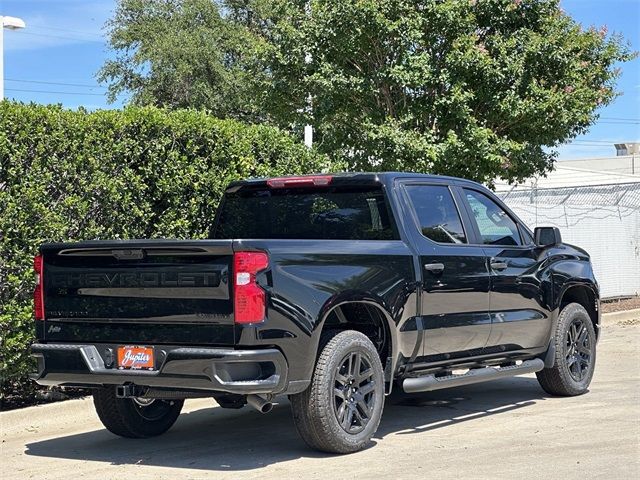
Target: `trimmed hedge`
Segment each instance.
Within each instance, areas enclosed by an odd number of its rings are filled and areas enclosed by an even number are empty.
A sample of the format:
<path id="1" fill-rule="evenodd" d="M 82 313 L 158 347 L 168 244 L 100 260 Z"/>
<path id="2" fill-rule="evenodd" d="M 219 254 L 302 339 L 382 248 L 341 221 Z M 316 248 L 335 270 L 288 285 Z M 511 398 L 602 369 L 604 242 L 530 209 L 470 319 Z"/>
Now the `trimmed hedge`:
<path id="1" fill-rule="evenodd" d="M 202 238 L 206 235 L 225 185 L 234 179 L 325 171 L 330 168 L 327 158 L 307 149 L 290 136 L 272 127 L 242 124 L 236 121 L 216 119 L 202 112 L 188 110 L 170 111 L 150 107 L 96 112 L 66 110 L 59 106 L 27 105 L 5 101 L 0 103 L 0 361 L 1 376 L 0 396 L 29 393 L 35 387 L 26 376 L 33 368 L 28 355 L 28 346 L 33 339 L 32 298 L 33 283 L 32 258 L 41 242 L 120 238 Z"/>

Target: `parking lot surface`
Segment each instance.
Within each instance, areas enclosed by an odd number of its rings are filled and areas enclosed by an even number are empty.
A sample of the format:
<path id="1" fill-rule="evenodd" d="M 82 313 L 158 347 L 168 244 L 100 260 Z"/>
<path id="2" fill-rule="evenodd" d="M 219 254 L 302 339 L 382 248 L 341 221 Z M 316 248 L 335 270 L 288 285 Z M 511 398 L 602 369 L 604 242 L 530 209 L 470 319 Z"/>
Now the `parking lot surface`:
<path id="1" fill-rule="evenodd" d="M 331 479 L 384 478 L 493 479 L 535 478 L 558 479 L 640 479 L 640 319 L 628 319 L 604 324 L 591 391 L 582 397 L 554 398 L 545 394 L 533 375 L 409 396 L 396 393 L 387 398 L 381 425 L 370 448 L 355 454 L 340 456 L 317 453 L 307 448 L 297 436 L 286 399 L 282 398 L 270 414 L 262 415 L 247 407 L 240 410 L 221 410 L 211 399 L 188 400 L 179 421 L 165 436 L 145 440 L 119 439 L 103 429 L 88 398 L 0 413 L 2 426 L 0 479 L 75 479 L 79 478 L 124 479 L 224 478 Z"/>

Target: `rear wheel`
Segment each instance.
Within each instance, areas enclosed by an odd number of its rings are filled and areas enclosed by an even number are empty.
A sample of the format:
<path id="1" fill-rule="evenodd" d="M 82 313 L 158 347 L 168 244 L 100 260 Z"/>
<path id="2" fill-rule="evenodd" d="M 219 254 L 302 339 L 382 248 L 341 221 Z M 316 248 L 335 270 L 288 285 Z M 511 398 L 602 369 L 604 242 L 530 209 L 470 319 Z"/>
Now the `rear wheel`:
<path id="1" fill-rule="evenodd" d="M 129 438 L 144 438 L 159 435 L 167 431 L 177 420 L 183 405 L 184 400 L 168 400 L 137 398 L 117 398 L 115 387 L 104 387 L 94 391 L 93 398 L 97 414 L 105 427 L 114 434 Z"/>
<path id="2" fill-rule="evenodd" d="M 383 370 L 379 356 L 371 341 L 362 333 L 355 331 L 330 332 L 324 336 L 320 346 L 321 350 L 313 375 L 311 384 L 306 391 L 290 397 L 295 424 L 298 431 L 306 443 L 315 449 L 332 453 L 348 453 L 362 449 L 369 443 L 379 424 L 382 413 L 384 400 L 384 381 Z"/>
<path id="3" fill-rule="evenodd" d="M 565 306 L 560 313 L 554 339 L 555 345 L 555 356 L 554 365 L 550 368 L 546 368 L 536 374 L 540 384 L 545 391 L 553 395 L 568 396 L 580 395 L 587 392 L 595 369 L 596 353 L 596 336 L 591 318 L 583 306 L 577 303 L 572 303 Z"/>

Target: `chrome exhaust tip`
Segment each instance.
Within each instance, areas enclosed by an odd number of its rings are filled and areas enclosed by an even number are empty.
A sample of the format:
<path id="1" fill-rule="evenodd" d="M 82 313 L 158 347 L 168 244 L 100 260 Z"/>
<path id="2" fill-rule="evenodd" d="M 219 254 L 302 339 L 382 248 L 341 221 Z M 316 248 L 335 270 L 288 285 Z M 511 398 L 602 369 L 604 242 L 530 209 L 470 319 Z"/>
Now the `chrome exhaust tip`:
<path id="1" fill-rule="evenodd" d="M 247 395 L 247 403 L 252 407 L 261 413 L 265 414 L 270 412 L 273 408 L 273 403 L 268 400 L 264 397 L 259 395 L 253 394 L 249 394 L 251 395 Z"/>

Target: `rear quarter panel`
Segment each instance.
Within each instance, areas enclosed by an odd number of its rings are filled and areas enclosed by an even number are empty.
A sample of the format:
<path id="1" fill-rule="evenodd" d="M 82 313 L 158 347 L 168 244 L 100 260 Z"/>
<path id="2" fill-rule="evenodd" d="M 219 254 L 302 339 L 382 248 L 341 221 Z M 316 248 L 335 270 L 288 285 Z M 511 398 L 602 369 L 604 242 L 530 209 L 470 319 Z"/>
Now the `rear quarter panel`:
<path id="1" fill-rule="evenodd" d="M 391 335 L 393 355 L 398 355 L 403 348 L 396 333 L 403 323 L 416 315 L 415 275 L 412 254 L 402 241 L 287 240 L 245 240 L 234 242 L 234 250 L 263 250 L 269 254 L 270 267 L 258 276 L 257 281 L 267 291 L 268 301 L 267 321 L 257 325 L 239 326 L 236 330 L 238 344 L 242 346 L 271 345 L 280 348 L 285 354 L 289 363 L 289 380 L 303 382 L 311 378 L 322 327 L 329 312 L 342 302 L 361 301 L 375 304 L 384 312 Z"/>

